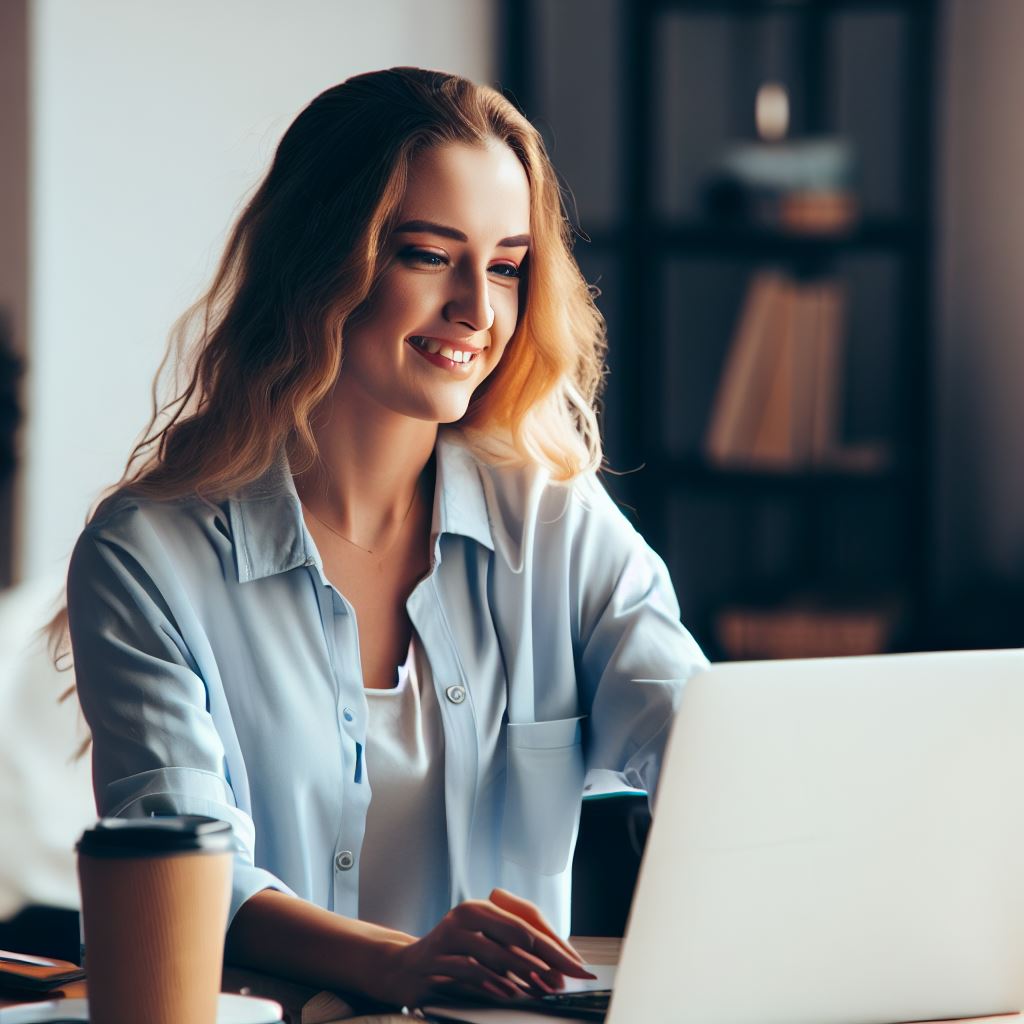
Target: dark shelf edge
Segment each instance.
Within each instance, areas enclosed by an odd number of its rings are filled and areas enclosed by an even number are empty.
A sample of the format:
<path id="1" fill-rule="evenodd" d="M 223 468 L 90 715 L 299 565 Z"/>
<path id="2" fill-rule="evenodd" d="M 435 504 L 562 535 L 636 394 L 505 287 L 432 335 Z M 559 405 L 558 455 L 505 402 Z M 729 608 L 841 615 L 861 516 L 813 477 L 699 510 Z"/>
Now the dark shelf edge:
<path id="1" fill-rule="evenodd" d="M 720 14 L 729 15 L 745 14 L 756 15 L 787 13 L 796 16 L 817 13 L 824 14 L 863 11 L 929 12 L 935 9 L 935 0 L 646 0 L 654 13 Z"/>
<path id="2" fill-rule="evenodd" d="M 652 228 L 608 228 L 580 234 L 579 242 L 595 249 L 615 249 L 637 242 L 638 235 L 643 246 L 676 255 L 783 255 L 875 250 L 892 251 L 916 249 L 926 243 L 926 229 L 920 223 L 901 219 L 877 219 L 864 222 L 848 233 L 829 235 L 800 235 L 764 229 L 726 227 L 708 223 L 692 222 Z"/>
<path id="3" fill-rule="evenodd" d="M 775 469 L 741 465 L 731 466 L 714 464 L 696 456 L 648 460 L 643 471 L 660 486 L 676 491 L 688 487 L 724 490 L 795 490 L 841 488 L 887 488 L 905 486 L 909 480 L 907 472 L 896 464 L 870 469 L 850 469 L 822 466 L 809 466 L 805 468 Z"/>

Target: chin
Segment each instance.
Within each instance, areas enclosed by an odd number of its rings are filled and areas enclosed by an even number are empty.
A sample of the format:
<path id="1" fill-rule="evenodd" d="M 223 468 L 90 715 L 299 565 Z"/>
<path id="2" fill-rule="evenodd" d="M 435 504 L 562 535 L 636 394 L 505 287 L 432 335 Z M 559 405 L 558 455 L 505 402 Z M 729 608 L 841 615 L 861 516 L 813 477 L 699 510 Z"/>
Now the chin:
<path id="1" fill-rule="evenodd" d="M 458 423 L 464 418 L 469 407 L 469 402 L 461 404 L 458 408 L 449 408 L 438 410 L 436 414 L 430 418 L 440 425 L 446 425 Z"/>
<path id="2" fill-rule="evenodd" d="M 456 423 L 464 417 L 469 407 L 469 398 L 447 401 L 430 400 L 426 397 L 424 401 L 408 404 L 401 408 L 393 407 L 394 411 L 413 419 L 436 423 L 440 425 Z"/>

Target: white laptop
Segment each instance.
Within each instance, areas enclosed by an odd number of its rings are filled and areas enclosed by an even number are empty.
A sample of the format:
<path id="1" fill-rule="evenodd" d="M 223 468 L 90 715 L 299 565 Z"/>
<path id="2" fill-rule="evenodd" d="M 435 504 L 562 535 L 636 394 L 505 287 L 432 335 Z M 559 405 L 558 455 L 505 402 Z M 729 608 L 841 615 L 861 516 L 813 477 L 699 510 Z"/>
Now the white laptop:
<path id="1" fill-rule="evenodd" d="M 721 664 L 688 682 L 669 747 L 607 1018 L 608 1024 L 885 1024 L 998 1014 L 1024 1009 L 1024 650 Z"/>

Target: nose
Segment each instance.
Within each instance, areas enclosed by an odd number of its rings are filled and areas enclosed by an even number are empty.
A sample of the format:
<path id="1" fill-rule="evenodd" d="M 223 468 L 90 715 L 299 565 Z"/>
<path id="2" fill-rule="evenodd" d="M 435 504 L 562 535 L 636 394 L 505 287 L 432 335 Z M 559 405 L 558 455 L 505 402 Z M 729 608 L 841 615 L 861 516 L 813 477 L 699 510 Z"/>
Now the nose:
<path id="1" fill-rule="evenodd" d="M 488 330 L 493 325 L 495 314 L 490 302 L 486 272 L 468 271 L 464 274 L 458 275 L 456 286 L 451 297 L 444 307 L 444 316 L 449 322 L 462 324 L 474 332 Z"/>

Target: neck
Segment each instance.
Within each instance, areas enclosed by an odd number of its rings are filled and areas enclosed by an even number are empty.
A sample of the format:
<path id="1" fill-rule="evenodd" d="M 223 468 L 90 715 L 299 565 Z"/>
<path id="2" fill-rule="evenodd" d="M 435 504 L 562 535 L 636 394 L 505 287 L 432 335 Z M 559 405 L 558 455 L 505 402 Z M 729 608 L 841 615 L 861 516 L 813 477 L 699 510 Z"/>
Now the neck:
<path id="1" fill-rule="evenodd" d="M 358 545 L 370 549 L 382 545 L 405 520 L 418 487 L 424 482 L 424 471 L 430 461 L 437 438 L 438 424 L 380 410 L 360 410 L 355 403 L 331 399 L 318 416 L 314 435 L 320 452 L 317 461 L 294 478 L 298 495 L 309 511 Z"/>

